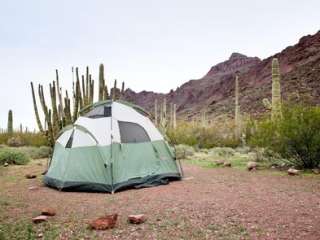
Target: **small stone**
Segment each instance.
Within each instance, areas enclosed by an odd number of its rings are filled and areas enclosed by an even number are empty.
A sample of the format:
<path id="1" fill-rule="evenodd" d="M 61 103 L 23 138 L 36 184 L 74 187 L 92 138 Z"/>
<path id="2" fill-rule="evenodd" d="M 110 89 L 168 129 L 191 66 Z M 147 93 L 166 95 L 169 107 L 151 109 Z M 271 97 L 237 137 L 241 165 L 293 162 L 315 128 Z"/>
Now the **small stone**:
<path id="1" fill-rule="evenodd" d="M 37 238 L 42 238 L 43 237 L 43 233 L 39 233 L 38 235 L 37 233 Z"/>
<path id="2" fill-rule="evenodd" d="M 33 174 L 27 174 L 26 173 L 25 178 L 30 179 L 36 178 L 37 176 Z"/>
<path id="3" fill-rule="evenodd" d="M 32 186 L 27 189 L 33 191 L 34 190 L 38 190 L 40 188 L 36 186 Z"/>
<path id="4" fill-rule="evenodd" d="M 115 227 L 118 215 L 119 214 L 114 214 L 110 215 L 107 215 L 99 218 L 89 223 L 89 227 L 92 229 L 97 230 L 103 230 L 110 229 Z"/>
<path id="5" fill-rule="evenodd" d="M 48 217 L 43 215 L 39 215 L 39 216 L 32 218 L 32 222 L 36 224 L 47 221 Z"/>
<path id="6" fill-rule="evenodd" d="M 258 165 L 257 162 L 251 161 L 247 163 L 247 170 L 249 171 L 256 170 Z"/>
<path id="7" fill-rule="evenodd" d="M 41 214 L 47 216 L 55 216 L 56 215 L 56 211 L 54 209 L 50 208 L 44 208 L 46 209 L 42 209 Z"/>
<path id="8" fill-rule="evenodd" d="M 224 167 L 231 167 L 231 162 L 227 161 L 226 160 L 223 164 Z"/>
<path id="9" fill-rule="evenodd" d="M 315 174 L 320 174 L 320 169 L 316 168 L 311 170 L 313 171 L 312 172 Z"/>
<path id="10" fill-rule="evenodd" d="M 6 161 L 4 164 L 4 167 L 8 167 L 9 165 Z"/>
<path id="11" fill-rule="evenodd" d="M 288 172 L 288 175 L 295 176 L 293 175 L 298 175 L 299 174 L 299 170 L 293 168 L 289 168 L 287 172 Z"/>
<path id="12" fill-rule="evenodd" d="M 128 218 L 128 222 L 134 224 L 140 224 L 144 223 L 147 219 L 145 215 L 143 214 L 140 214 L 136 215 L 129 215 Z"/>
<path id="13" fill-rule="evenodd" d="M 216 165 L 221 166 L 219 165 L 223 165 L 225 161 L 220 159 L 221 160 L 217 160 L 215 161 Z"/>

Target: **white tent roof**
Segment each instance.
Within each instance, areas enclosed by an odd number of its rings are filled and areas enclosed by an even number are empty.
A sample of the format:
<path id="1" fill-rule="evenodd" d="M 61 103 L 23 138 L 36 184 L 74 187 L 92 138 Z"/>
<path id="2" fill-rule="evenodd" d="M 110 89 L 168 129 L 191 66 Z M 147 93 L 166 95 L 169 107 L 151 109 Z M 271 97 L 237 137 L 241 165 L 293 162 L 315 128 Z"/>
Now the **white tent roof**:
<path id="1" fill-rule="evenodd" d="M 145 130 L 149 137 L 151 141 L 163 140 L 163 136 L 161 134 L 148 117 L 144 116 L 138 112 L 133 108 L 124 104 L 117 102 L 113 102 L 107 105 L 111 106 L 112 113 L 111 117 L 91 118 L 82 116 L 78 118 L 74 125 L 74 141 L 72 145 L 73 147 L 90 146 L 98 144 L 103 146 L 112 144 L 111 142 L 121 143 L 120 131 L 118 121 L 134 123 L 139 125 Z M 69 129 L 62 134 L 56 141 L 65 146 L 73 131 L 73 129 Z M 82 131 L 81 129 L 77 129 L 77 125 L 82 127 L 87 131 Z"/>

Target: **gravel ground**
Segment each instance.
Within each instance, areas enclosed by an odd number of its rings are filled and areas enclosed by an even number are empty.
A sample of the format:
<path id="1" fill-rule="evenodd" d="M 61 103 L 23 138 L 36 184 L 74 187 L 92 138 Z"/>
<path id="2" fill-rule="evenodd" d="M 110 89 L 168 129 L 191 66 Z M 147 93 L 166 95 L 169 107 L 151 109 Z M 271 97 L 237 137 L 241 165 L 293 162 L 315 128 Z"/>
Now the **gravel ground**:
<path id="1" fill-rule="evenodd" d="M 230 168 L 206 168 L 184 163 L 185 180 L 171 183 L 167 185 L 157 187 L 125 191 L 114 194 L 61 192 L 43 186 L 41 182 L 41 173 L 45 164 L 43 160 L 33 162 L 26 166 L 12 166 L 0 169 L 0 226 L 7 231 L 1 234 L 4 236 L 21 222 L 31 225 L 35 235 L 44 239 L 305 239 L 320 239 L 320 176 L 297 176 L 291 177 L 276 171 L 265 171 L 249 172 L 242 170 Z M 87 222 L 103 215 L 119 213 L 118 223 L 115 229 L 103 231 L 92 231 L 87 228 Z M 49 219 L 48 223 L 32 225 L 30 220 L 44 207 L 55 208 L 57 215 Z M 132 225 L 127 222 L 127 215 L 144 213 L 148 218 L 146 222 L 140 225 Z M 24 179 L 25 173 L 34 173 L 39 176 L 35 179 Z M 36 190 L 28 190 L 33 186 L 38 186 Z"/>

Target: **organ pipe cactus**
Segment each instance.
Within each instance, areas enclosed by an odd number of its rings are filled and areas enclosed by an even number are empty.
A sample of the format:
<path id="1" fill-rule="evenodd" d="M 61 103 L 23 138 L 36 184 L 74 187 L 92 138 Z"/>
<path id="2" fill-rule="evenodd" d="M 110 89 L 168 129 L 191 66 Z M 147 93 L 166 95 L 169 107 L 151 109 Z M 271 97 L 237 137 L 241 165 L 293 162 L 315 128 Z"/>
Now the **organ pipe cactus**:
<path id="1" fill-rule="evenodd" d="M 81 75 L 81 79 L 80 81 L 79 68 L 72 68 L 72 76 L 73 84 L 71 97 L 69 97 L 68 91 L 65 91 L 65 96 L 63 96 L 60 84 L 58 71 L 56 69 L 56 80 L 49 84 L 51 105 L 47 105 L 44 93 L 44 89 L 42 85 L 38 85 L 38 94 L 42 111 L 44 116 L 44 126 L 42 123 L 38 109 L 36 96 L 33 83 L 31 81 L 31 89 L 34 108 L 35 115 L 38 127 L 41 133 L 43 133 L 47 138 L 50 145 L 53 146 L 57 136 L 62 127 L 74 123 L 78 117 L 80 109 L 94 102 L 94 82 L 87 66 L 84 75 Z M 104 74 L 104 68 L 102 63 L 99 67 L 99 99 L 104 100 L 109 98 L 107 86 L 105 83 Z M 120 93 L 120 90 L 116 88 L 116 82 L 115 84 L 115 93 L 115 97 L 117 100 Z M 122 93 L 124 88 L 124 82 L 122 88 Z"/>
<path id="2" fill-rule="evenodd" d="M 12 110 L 9 110 L 8 115 L 7 131 L 8 134 L 12 134 L 13 132 L 13 115 Z"/>
<path id="3" fill-rule="evenodd" d="M 31 87 L 33 102 L 34 110 L 37 124 L 40 131 L 40 132 L 44 132 L 43 128 L 39 115 L 38 109 L 37 107 L 35 95 L 33 83 L 31 81 L 30 85 L 31 83 Z"/>

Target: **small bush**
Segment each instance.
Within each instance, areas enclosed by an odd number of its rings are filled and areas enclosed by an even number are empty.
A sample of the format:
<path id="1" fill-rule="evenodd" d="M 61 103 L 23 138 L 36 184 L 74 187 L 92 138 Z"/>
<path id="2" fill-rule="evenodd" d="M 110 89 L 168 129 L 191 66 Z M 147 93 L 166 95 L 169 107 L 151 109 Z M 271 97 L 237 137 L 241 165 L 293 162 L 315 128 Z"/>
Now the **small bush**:
<path id="1" fill-rule="evenodd" d="M 301 168 L 315 168 L 319 166 L 320 162 L 320 107 L 293 106 L 295 107 L 283 106 L 283 117 L 275 121 L 272 121 L 268 119 L 262 120 L 258 123 L 257 130 L 249 139 L 249 144 L 253 146 L 265 147 L 277 153 L 279 153 L 282 158 L 286 158 L 293 166 Z"/>
<path id="2" fill-rule="evenodd" d="M 22 165 L 27 164 L 30 160 L 30 159 L 27 154 L 24 153 L 14 149 L 6 148 L 1 148 L 0 151 L 0 164 L 2 165 L 5 163 L 11 164 Z"/>
<path id="3" fill-rule="evenodd" d="M 16 150 L 24 153 L 30 157 L 30 158 L 35 159 L 48 158 L 51 154 L 52 151 L 50 147 L 46 146 L 37 147 L 29 146 L 26 146 L 22 147 L 16 148 Z"/>
<path id="4" fill-rule="evenodd" d="M 179 159 L 184 159 L 190 156 L 193 156 L 195 152 L 195 149 L 194 151 L 193 147 L 181 144 L 180 145 L 176 145 L 175 148 L 176 158 Z"/>
<path id="5" fill-rule="evenodd" d="M 19 136 L 15 136 L 17 137 L 12 137 L 8 139 L 7 144 L 8 146 L 13 147 L 20 147 L 25 145 L 25 143 L 23 139 Z"/>

